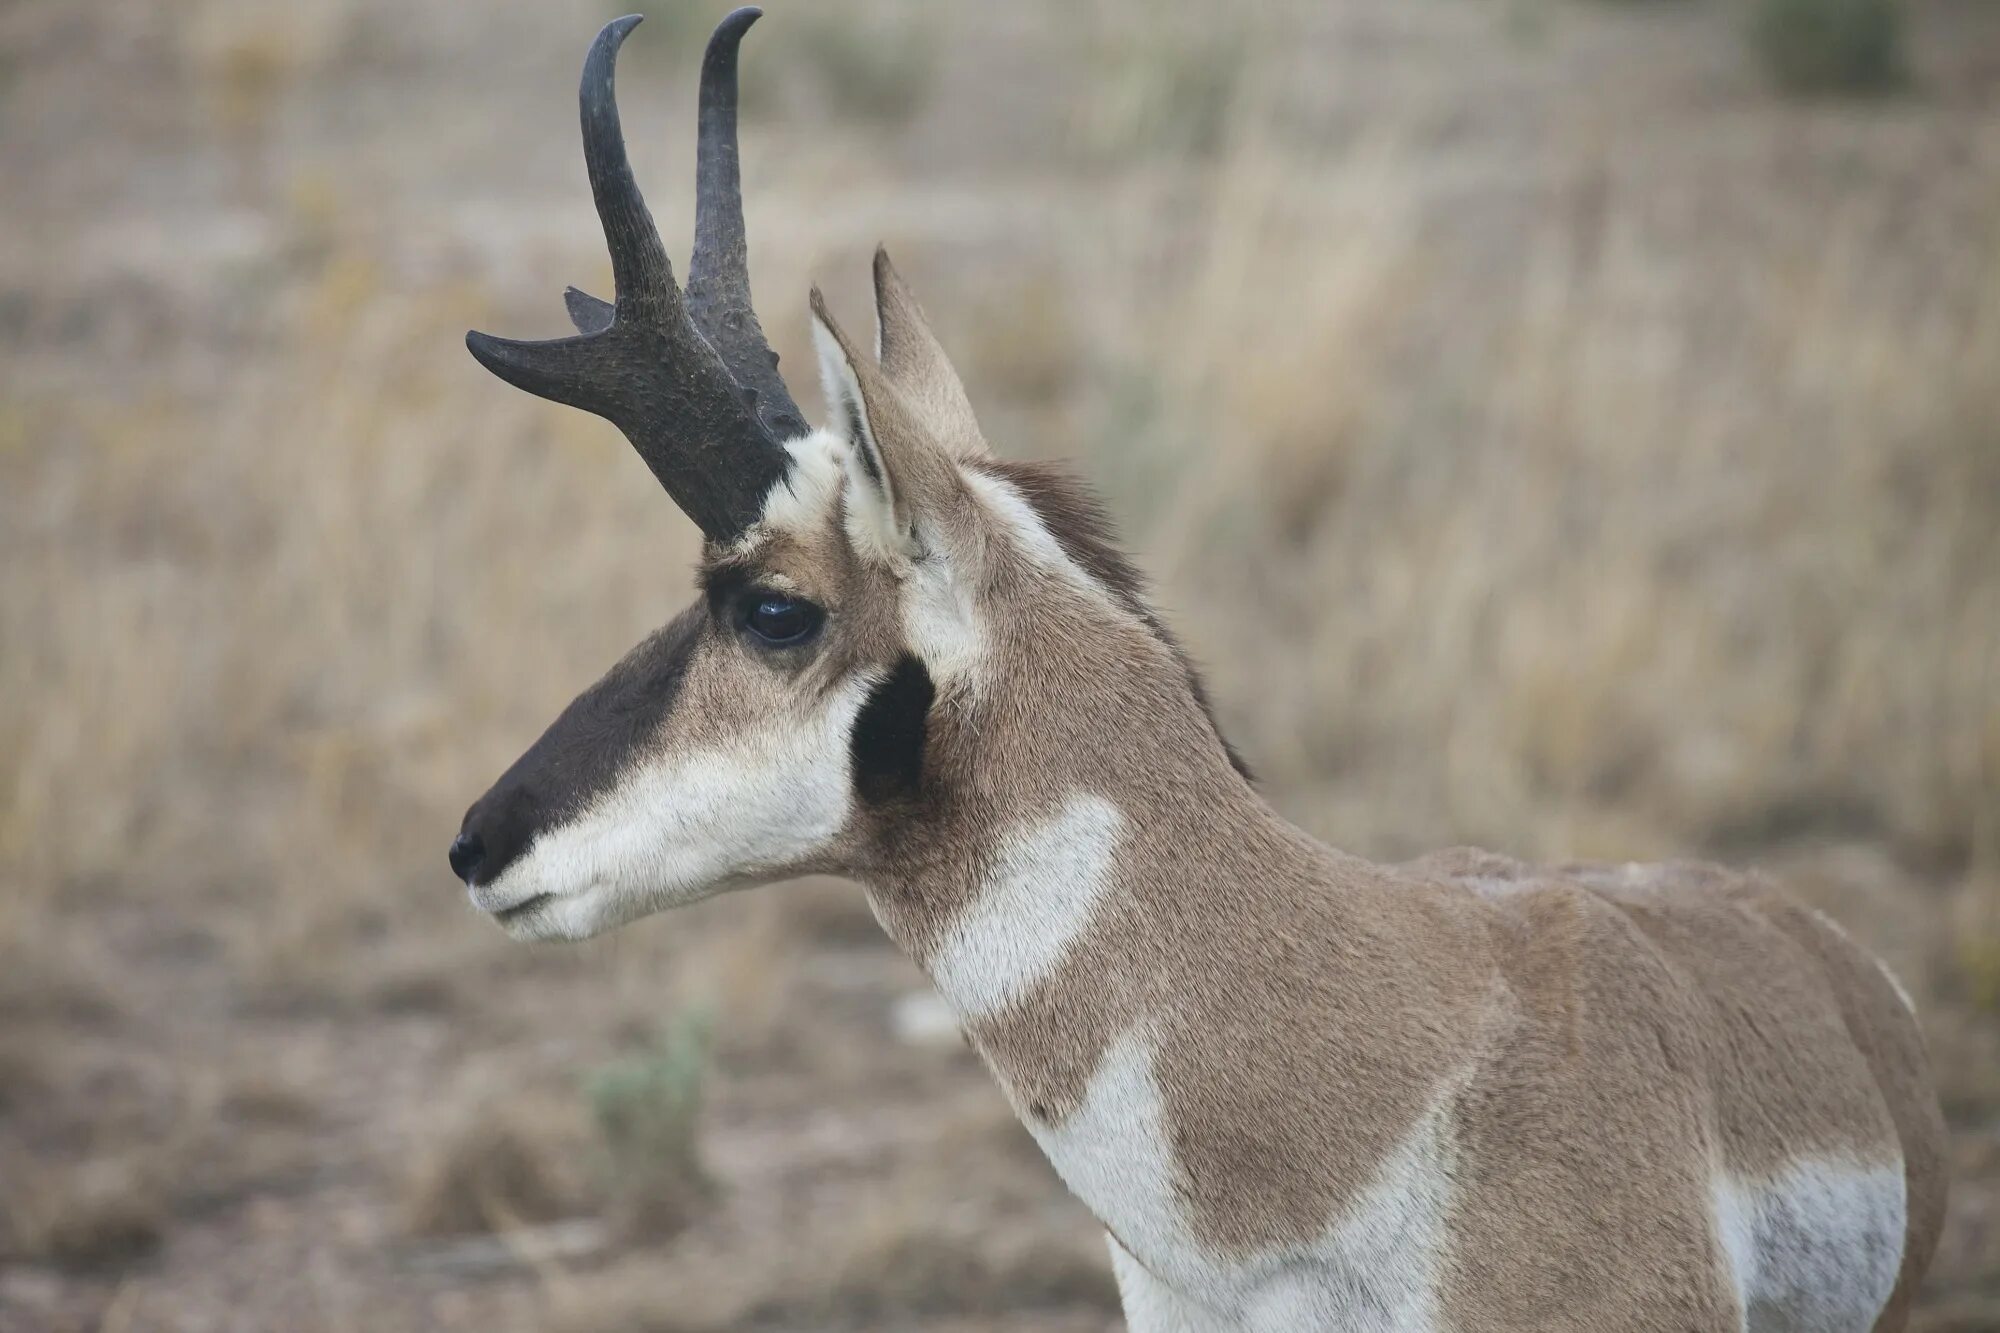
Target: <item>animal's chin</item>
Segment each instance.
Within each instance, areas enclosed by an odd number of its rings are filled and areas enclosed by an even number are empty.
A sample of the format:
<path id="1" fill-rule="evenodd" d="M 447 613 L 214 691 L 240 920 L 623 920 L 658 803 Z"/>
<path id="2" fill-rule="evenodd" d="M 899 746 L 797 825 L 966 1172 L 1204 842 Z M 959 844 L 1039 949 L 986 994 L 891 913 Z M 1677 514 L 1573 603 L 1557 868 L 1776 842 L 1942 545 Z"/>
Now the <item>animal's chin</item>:
<path id="1" fill-rule="evenodd" d="M 488 913 L 515 941 L 582 941 L 614 929 L 648 913 L 648 909 L 631 910 L 621 904 L 620 896 L 596 882 L 574 891 L 538 893 L 510 907 Z"/>
<path id="2" fill-rule="evenodd" d="M 517 923 L 525 923 L 531 919 L 542 909 L 554 901 L 555 895 L 541 892 L 513 906 L 495 911 L 492 915 L 497 922 L 512 932 Z"/>
<path id="3" fill-rule="evenodd" d="M 598 933 L 608 925 L 596 913 L 580 909 L 574 894 L 538 893 L 512 906 L 488 914 L 513 939 L 521 942 L 582 940 Z"/>
<path id="4" fill-rule="evenodd" d="M 748 882 L 762 882 L 754 880 L 726 879 L 692 888 L 678 885 L 640 893 L 604 880 L 592 880 L 574 889 L 536 893 L 506 908 L 486 912 L 515 941 L 580 941 L 601 935 L 642 918 L 695 902 Z"/>

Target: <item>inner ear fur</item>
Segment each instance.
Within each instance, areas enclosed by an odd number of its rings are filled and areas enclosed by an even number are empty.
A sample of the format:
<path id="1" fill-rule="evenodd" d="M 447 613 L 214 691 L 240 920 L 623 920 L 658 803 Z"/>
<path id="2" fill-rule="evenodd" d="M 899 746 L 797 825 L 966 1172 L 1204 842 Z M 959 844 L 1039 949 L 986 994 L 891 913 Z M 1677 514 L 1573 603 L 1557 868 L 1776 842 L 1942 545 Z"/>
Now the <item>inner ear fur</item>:
<path id="1" fill-rule="evenodd" d="M 854 484 L 871 488 L 874 506 L 850 505 L 856 516 L 880 529 L 876 534 L 886 548 L 908 554 L 916 552 L 920 518 L 946 509 L 961 489 L 954 460 L 874 359 L 862 353 L 829 313 L 823 295 L 815 287 L 810 298 L 834 427 L 846 437 L 858 463 Z"/>

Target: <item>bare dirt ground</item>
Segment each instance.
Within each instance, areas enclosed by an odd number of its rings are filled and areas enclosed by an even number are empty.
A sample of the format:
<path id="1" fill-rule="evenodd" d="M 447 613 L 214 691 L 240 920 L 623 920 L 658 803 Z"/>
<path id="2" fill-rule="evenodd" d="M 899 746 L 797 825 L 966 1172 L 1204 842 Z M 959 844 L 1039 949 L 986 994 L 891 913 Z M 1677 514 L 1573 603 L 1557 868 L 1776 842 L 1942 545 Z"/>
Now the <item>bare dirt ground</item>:
<path id="1" fill-rule="evenodd" d="M 608 286 L 574 138 L 574 69 L 604 5 L 245 0 L 0 2 L 0 1330 L 24 1330 L 1106 1330 L 1121 1327 L 1102 1249 L 962 1046 L 926 1023 L 923 980 L 882 941 L 853 888 L 809 883 L 716 902 L 569 950 L 514 947 L 466 907 L 442 856 L 462 810 L 580 687 L 687 598 L 693 535 L 607 425 L 506 391 L 459 350 L 463 328 L 559 333 L 561 285 Z M 1003 450 L 1070 457 L 1110 494 L 1273 800 L 1328 841 L 1386 859 L 1460 841 L 1548 858 L 1700 855 L 1772 865 L 1891 960 L 1919 999 L 1954 1131 L 1955 1209 L 1918 1326 L 1966 1333 L 2000 1326 L 2000 11 L 1916 0 L 1908 89 L 1866 102 L 1785 102 L 1758 77 L 1729 4 L 1090 3 L 908 7 L 843 0 L 774 10 L 746 43 L 746 179 L 759 307 L 797 382 L 809 279 L 859 313 L 869 250 L 886 240 L 937 320 Z M 714 6 L 653 6 L 621 73 L 637 168 L 669 237 L 687 235 L 693 70 Z"/>

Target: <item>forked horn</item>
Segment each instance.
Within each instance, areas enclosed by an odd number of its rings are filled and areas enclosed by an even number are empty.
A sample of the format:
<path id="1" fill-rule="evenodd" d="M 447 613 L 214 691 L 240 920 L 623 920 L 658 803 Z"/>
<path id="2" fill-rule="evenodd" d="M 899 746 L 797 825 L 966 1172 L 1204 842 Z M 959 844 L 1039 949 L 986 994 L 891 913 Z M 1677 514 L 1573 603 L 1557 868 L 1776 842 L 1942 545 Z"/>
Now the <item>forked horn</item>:
<path id="1" fill-rule="evenodd" d="M 614 76 L 617 50 L 640 18 L 632 15 L 608 23 L 596 37 L 585 60 L 578 96 L 586 165 L 614 270 L 615 302 L 610 306 L 571 288 L 565 299 L 579 334 L 549 341 L 515 341 L 469 331 L 466 346 L 480 363 L 517 388 L 603 416 L 619 427 L 676 502 L 712 541 L 730 542 L 759 517 L 770 489 L 785 477 L 791 462 L 776 430 L 785 409 L 797 416 L 771 362 L 767 377 L 782 396 L 782 407 L 759 412 L 757 398 L 765 382 L 741 383 L 694 320 L 677 286 L 660 237 L 630 169 L 615 99 Z M 710 49 L 727 34 L 732 92 L 734 44 L 755 11 L 739 11 L 724 20 Z M 747 278 L 735 285 L 748 312 Z M 762 342 L 752 315 L 746 327 Z M 740 201 L 735 209 L 740 252 Z"/>

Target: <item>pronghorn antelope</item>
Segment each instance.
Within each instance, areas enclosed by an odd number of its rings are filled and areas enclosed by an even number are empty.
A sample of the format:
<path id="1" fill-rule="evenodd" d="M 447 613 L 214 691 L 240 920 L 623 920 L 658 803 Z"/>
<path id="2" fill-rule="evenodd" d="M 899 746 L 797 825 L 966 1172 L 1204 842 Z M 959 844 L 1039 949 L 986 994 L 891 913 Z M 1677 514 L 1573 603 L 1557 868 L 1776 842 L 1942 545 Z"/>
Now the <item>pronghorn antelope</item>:
<path id="1" fill-rule="evenodd" d="M 579 938 L 719 892 L 819 872 L 859 880 L 885 931 L 925 969 L 1058 1173 L 1104 1225 L 1131 1327 L 1142 1333 L 1329 1330 L 1900 1330 L 1941 1226 L 1941 1125 L 1913 1012 L 1887 971 L 1832 924 L 1758 877 L 1693 864 L 1537 868 L 1465 849 L 1382 867 L 1325 847 L 1273 812 L 1219 732 L 1191 663 L 1150 607 L 1095 500 L 1064 473 L 991 454 L 957 377 L 887 255 L 877 252 L 872 355 L 810 302 L 830 426 L 811 430 L 790 397 L 750 304 L 735 130 L 737 44 L 759 11 L 741 9 L 716 29 L 701 69 L 695 246 L 683 293 L 633 179 L 613 95 L 614 56 L 637 18 L 609 23 L 587 54 L 579 93 L 587 170 L 614 266 L 615 303 L 569 292 L 577 336 L 537 344 L 469 334 L 472 355 L 509 383 L 614 421 L 705 538 L 697 600 L 583 693 L 468 812 L 449 858 L 475 903 L 519 939 Z"/>

